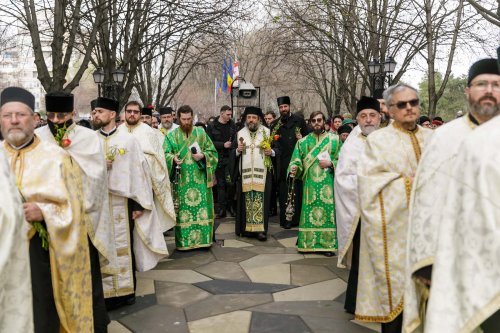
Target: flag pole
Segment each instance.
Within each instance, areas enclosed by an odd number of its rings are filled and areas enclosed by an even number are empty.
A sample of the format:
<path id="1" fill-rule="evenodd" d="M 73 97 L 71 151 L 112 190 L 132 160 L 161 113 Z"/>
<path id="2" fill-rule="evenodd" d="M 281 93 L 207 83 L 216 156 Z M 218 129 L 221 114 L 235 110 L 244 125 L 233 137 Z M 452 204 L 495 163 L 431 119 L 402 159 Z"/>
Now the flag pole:
<path id="1" fill-rule="evenodd" d="M 214 115 L 218 114 L 217 113 L 217 78 L 215 78 L 214 83 L 215 81 L 214 86 Z"/>

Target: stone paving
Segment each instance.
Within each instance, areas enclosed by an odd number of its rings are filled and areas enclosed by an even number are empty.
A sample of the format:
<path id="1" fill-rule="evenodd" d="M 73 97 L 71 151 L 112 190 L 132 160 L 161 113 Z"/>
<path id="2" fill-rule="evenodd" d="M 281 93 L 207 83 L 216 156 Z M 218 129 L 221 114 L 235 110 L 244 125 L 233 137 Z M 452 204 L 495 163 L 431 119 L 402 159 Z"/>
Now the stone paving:
<path id="1" fill-rule="evenodd" d="M 272 332 L 301 333 L 371 333 L 379 331 L 379 325 L 369 325 L 353 321 L 353 316 L 344 312 L 343 307 L 348 271 L 336 267 L 337 257 L 328 258 L 320 254 L 300 254 L 296 249 L 297 230 L 283 230 L 276 222 L 276 218 L 271 219 L 267 241 L 261 242 L 255 239 L 237 237 L 234 233 L 234 219 L 228 218 L 216 221 L 216 237 L 221 243 L 210 248 L 184 252 L 176 251 L 173 237 L 166 238 L 171 255 L 160 262 L 154 270 L 137 274 L 137 303 L 109 313 L 112 321 L 109 327 L 109 333 L 141 332 L 204 333 L 263 333 Z"/>

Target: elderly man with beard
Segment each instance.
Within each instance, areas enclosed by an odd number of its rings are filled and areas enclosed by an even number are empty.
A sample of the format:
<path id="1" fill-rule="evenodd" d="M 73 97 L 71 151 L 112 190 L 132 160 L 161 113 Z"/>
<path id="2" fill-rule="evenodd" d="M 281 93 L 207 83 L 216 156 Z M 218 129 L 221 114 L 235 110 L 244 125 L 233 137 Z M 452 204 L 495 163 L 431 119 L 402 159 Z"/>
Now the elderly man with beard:
<path id="1" fill-rule="evenodd" d="M 268 219 L 269 219 L 272 179 L 271 171 L 272 165 L 271 156 L 277 156 L 268 141 L 265 146 L 265 138 L 269 136 L 270 130 L 263 125 L 264 116 L 260 108 L 254 107 L 246 107 L 242 117 L 245 122 L 245 127 L 238 132 L 232 144 L 233 148 L 231 154 L 236 157 L 234 163 L 236 174 L 235 181 L 237 185 L 237 210 L 235 228 L 235 233 L 240 236 L 249 236 L 256 235 L 258 240 L 263 241 L 267 240 Z"/>
<path id="2" fill-rule="evenodd" d="M 310 122 L 313 128 L 313 132 L 297 142 L 290 163 L 288 170 L 290 177 L 299 178 L 303 181 L 303 191 L 302 206 L 300 210 L 300 220 L 297 247 L 299 252 L 323 252 L 327 256 L 332 256 L 337 249 L 337 236 L 335 220 L 334 183 L 335 168 L 337 163 L 340 147 L 340 143 L 337 135 L 325 131 L 324 125 L 327 120 L 321 111 L 314 111 L 310 117 Z"/>
<path id="3" fill-rule="evenodd" d="M 356 320 L 382 323 L 382 332 L 401 332 L 404 288 L 405 280 L 404 271 L 407 243 L 407 227 L 409 216 L 409 205 L 412 183 L 422 151 L 433 131 L 416 125 L 420 114 L 419 99 L 417 89 L 401 83 L 390 87 L 384 93 L 384 98 L 393 122 L 386 127 L 378 130 L 368 136 L 366 146 L 358 163 L 358 189 L 361 220 L 358 296 L 356 300 Z"/>
<path id="4" fill-rule="evenodd" d="M 174 176 L 174 195 L 176 207 L 178 209 L 175 230 L 176 247 L 180 250 L 187 250 L 211 246 L 213 241 L 214 223 L 214 213 L 212 189 L 213 185 L 213 177 L 217 164 L 217 152 L 210 138 L 201 127 L 193 127 L 193 111 L 190 106 L 184 105 L 177 110 L 180 126 L 165 137 L 164 148 L 168 169 Z"/>
<path id="5" fill-rule="evenodd" d="M 178 127 L 178 125 L 174 123 L 173 114 L 173 109 L 170 107 L 161 107 L 159 110 L 161 123 L 158 127 L 158 128 L 162 134 L 166 136 L 167 135 L 176 128 Z"/>
<path id="6" fill-rule="evenodd" d="M 363 151 L 366 145 L 366 139 L 369 134 L 378 129 L 381 121 L 380 104 L 376 99 L 370 97 L 362 96 L 357 104 L 357 115 L 356 119 L 358 126 L 351 134 L 344 143 L 341 149 L 336 170 L 334 190 L 335 194 L 337 232 L 338 238 L 338 267 L 344 268 L 350 265 L 350 271 L 344 308 L 348 313 L 355 314 L 357 282 L 358 278 L 359 253 L 360 239 L 360 223 L 359 225 L 360 214 L 358 194 L 357 171 L 358 162 Z"/>
<path id="7" fill-rule="evenodd" d="M 64 149 L 46 140 L 41 140 L 34 132 L 33 109 L 36 100 L 32 94 L 22 88 L 10 87 L 3 90 L 0 96 L 0 127 L 5 139 L 2 145 L 18 191 L 23 202 L 24 218 L 30 225 L 23 232 L 28 231 L 32 290 L 33 296 L 33 316 L 35 332 L 53 333 L 60 332 L 90 332 L 106 330 L 106 326 L 94 326 L 91 268 L 87 235 L 86 220 L 81 202 L 83 194 L 79 167 Z M 0 317 L 6 319 L 5 315 L 21 314 L 29 304 L 28 296 L 22 300 L 9 299 L 11 304 L 2 308 Z M 26 324 L 23 329 L 9 331 L 10 323 L 2 321 L 0 327 L 1 331 L 24 332 L 32 331 L 32 324 Z M 13 284 L 28 287 L 29 282 L 26 276 L 22 276 Z M 31 315 L 27 313 L 18 318 L 18 325 L 22 325 Z M 1 291 L 2 298 L 11 296 L 9 291 Z M 8 224 L 2 224 L 1 229 L 3 233 L 8 230 Z M 30 271 L 11 271 L 12 276 Z M 2 206 L 10 202 L 2 196 Z M 9 241 L 2 237 L 2 246 Z M 16 242 L 23 243 L 24 238 L 20 237 Z M 105 308 L 101 315 L 107 316 Z M 22 248 L 17 255 L 22 255 Z M 24 296 L 25 291 L 17 296 Z"/>
<path id="8" fill-rule="evenodd" d="M 171 187 L 169 173 L 167 167 L 163 150 L 164 135 L 159 131 L 150 127 L 141 121 L 141 105 L 136 101 L 130 101 L 124 106 L 125 114 L 125 123 L 118 127 L 118 132 L 130 133 L 138 140 L 149 168 L 149 175 L 153 190 L 155 207 L 158 215 L 162 224 L 162 231 L 165 232 L 175 226 L 175 212 L 171 192 Z"/>
<path id="9" fill-rule="evenodd" d="M 117 131 L 115 120 L 118 110 L 118 101 L 106 98 L 99 97 L 96 102 L 94 120 L 100 127 L 98 134 L 104 152 L 108 167 L 108 182 L 111 223 L 114 237 L 111 241 L 115 242 L 116 248 L 120 250 L 118 254 L 119 272 L 103 277 L 103 283 L 107 309 L 112 309 L 135 302 L 135 290 L 136 284 L 135 271 L 145 271 L 153 268 L 161 258 L 167 255 L 167 248 L 161 231 L 161 225 L 155 210 L 152 187 L 150 181 L 148 166 L 141 150 L 140 145 L 135 137 L 127 133 Z M 123 177 L 128 174 L 133 176 Z"/>
<path id="10" fill-rule="evenodd" d="M 500 110 L 500 74 L 496 59 L 483 59 L 476 62 L 470 67 L 468 77 L 468 86 L 465 91 L 469 105 L 469 113 L 463 117 L 454 120 L 438 128 L 423 153 L 415 179 L 410 213 L 409 234 L 409 251 L 407 261 L 407 278 L 411 277 L 407 282 L 405 297 L 405 325 L 409 332 L 421 331 L 424 324 L 419 311 L 425 303 L 431 283 L 431 276 L 436 252 L 441 234 L 439 230 L 444 218 L 443 208 L 447 199 L 447 195 L 436 195 L 436 190 L 445 191 L 449 186 L 450 178 L 446 176 L 456 163 L 462 152 L 462 148 L 469 134 L 497 115 Z M 464 222 L 457 219 L 456 223 Z"/>

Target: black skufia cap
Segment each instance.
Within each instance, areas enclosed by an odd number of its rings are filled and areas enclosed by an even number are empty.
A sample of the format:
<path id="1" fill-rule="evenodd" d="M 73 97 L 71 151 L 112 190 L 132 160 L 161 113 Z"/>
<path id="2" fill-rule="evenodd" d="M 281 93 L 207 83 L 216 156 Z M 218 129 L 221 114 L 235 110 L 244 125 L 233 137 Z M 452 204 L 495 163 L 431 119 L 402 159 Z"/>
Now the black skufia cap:
<path id="1" fill-rule="evenodd" d="M 95 99 L 90 102 L 91 110 L 92 112 L 96 107 L 96 105 L 97 99 Z"/>
<path id="2" fill-rule="evenodd" d="M 46 107 L 46 111 L 51 112 L 73 112 L 74 108 L 74 98 L 73 94 L 62 92 L 52 92 L 54 93 L 49 93 L 45 95 Z"/>
<path id="3" fill-rule="evenodd" d="M 142 107 L 141 114 L 143 115 L 147 115 L 152 116 L 152 109 L 150 108 L 144 107 L 143 109 Z"/>
<path id="4" fill-rule="evenodd" d="M 168 106 L 166 107 L 161 107 L 159 110 L 159 114 L 161 115 L 168 114 L 172 114 L 170 113 L 174 112 L 173 108 L 172 108 Z"/>
<path id="5" fill-rule="evenodd" d="M 96 101 L 96 103 L 95 107 L 97 108 L 97 107 L 105 109 L 112 111 L 118 112 L 119 110 L 119 102 L 113 99 L 111 99 L 103 97 L 99 97 Z"/>
<path id="6" fill-rule="evenodd" d="M 33 112 L 35 107 L 35 98 L 33 94 L 26 90 L 22 88 L 16 87 L 9 87 L 4 89 L 0 95 L 0 107 L 7 103 L 12 102 L 19 102 L 27 105 Z"/>
<path id="7" fill-rule="evenodd" d="M 357 103 L 357 113 L 358 113 L 363 110 L 368 109 L 373 109 L 377 111 L 378 112 L 380 112 L 380 104 L 378 100 L 374 98 L 365 96 L 361 96 L 360 100 Z"/>
<path id="8" fill-rule="evenodd" d="M 261 109 L 261 108 L 256 107 L 252 106 L 247 106 L 249 107 L 246 107 L 242 115 L 242 120 L 245 121 L 247 115 L 252 114 L 259 116 L 260 120 L 264 120 L 264 115 Z"/>
<path id="9" fill-rule="evenodd" d="M 468 75 L 468 85 L 470 85 L 471 81 L 477 76 L 483 74 L 491 74 L 500 75 L 500 71 L 499 67 L 498 60 L 493 58 L 485 58 L 487 59 L 482 59 L 476 62 L 470 67 Z"/>
<path id="10" fill-rule="evenodd" d="M 291 104 L 290 97 L 288 96 L 277 97 L 277 102 L 278 106 L 283 105 L 281 104 L 285 104 L 290 105 Z"/>
<path id="11" fill-rule="evenodd" d="M 337 134 L 339 135 L 345 133 L 350 133 L 352 130 L 351 126 L 347 125 L 349 124 L 345 124 L 341 126 L 337 129 Z"/>

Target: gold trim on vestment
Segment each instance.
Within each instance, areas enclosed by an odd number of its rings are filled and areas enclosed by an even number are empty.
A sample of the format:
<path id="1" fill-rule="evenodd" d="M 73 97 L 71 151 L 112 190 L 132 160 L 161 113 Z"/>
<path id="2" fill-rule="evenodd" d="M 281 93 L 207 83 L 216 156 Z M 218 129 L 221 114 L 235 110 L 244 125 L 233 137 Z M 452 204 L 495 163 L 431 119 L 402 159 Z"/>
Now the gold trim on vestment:
<path id="1" fill-rule="evenodd" d="M 384 262 L 386 279 L 388 291 L 388 295 L 390 311 L 392 312 L 393 308 L 392 297 L 392 289 L 390 280 L 389 261 L 387 243 L 387 233 L 385 213 L 384 201 L 382 192 L 380 192 L 378 196 L 379 196 L 380 207 L 381 211 L 382 230 L 383 236 L 383 240 Z"/>
<path id="2" fill-rule="evenodd" d="M 199 248 L 211 247 L 213 243 L 211 240 L 210 244 L 202 244 L 196 245 L 185 247 L 176 247 L 177 250 L 190 250 L 194 249 Z"/>
<path id="3" fill-rule="evenodd" d="M 302 248 L 298 246 L 297 247 L 297 251 L 300 252 L 329 252 L 334 253 L 336 254 L 337 252 L 335 248 L 327 249 L 329 248 Z"/>
<path id="4" fill-rule="evenodd" d="M 299 231 L 302 232 L 322 232 L 331 231 L 335 231 L 338 229 L 334 228 L 299 228 Z"/>
<path id="5" fill-rule="evenodd" d="M 388 323 L 391 322 L 402 312 L 404 307 L 404 303 L 402 299 L 395 309 L 390 312 L 389 315 L 385 316 L 371 316 L 361 315 L 355 314 L 355 318 L 353 319 L 357 320 L 367 322 Z"/>
<path id="6" fill-rule="evenodd" d="M 190 227 L 191 224 L 207 225 L 215 223 L 212 221 L 214 220 L 200 220 L 196 221 L 180 222 L 179 221 L 176 225 L 176 227 L 178 227 L 185 228 Z"/>
<path id="7" fill-rule="evenodd" d="M 500 306 L 500 293 L 492 298 L 490 302 L 477 311 L 475 311 L 475 315 L 471 317 L 457 333 L 466 333 L 471 332 L 479 327 L 482 323 L 499 310 Z"/>
<path id="8" fill-rule="evenodd" d="M 408 177 L 404 176 L 403 176 L 405 187 L 406 199 L 408 208 L 410 205 L 410 201 L 412 186 L 412 179 Z"/>

